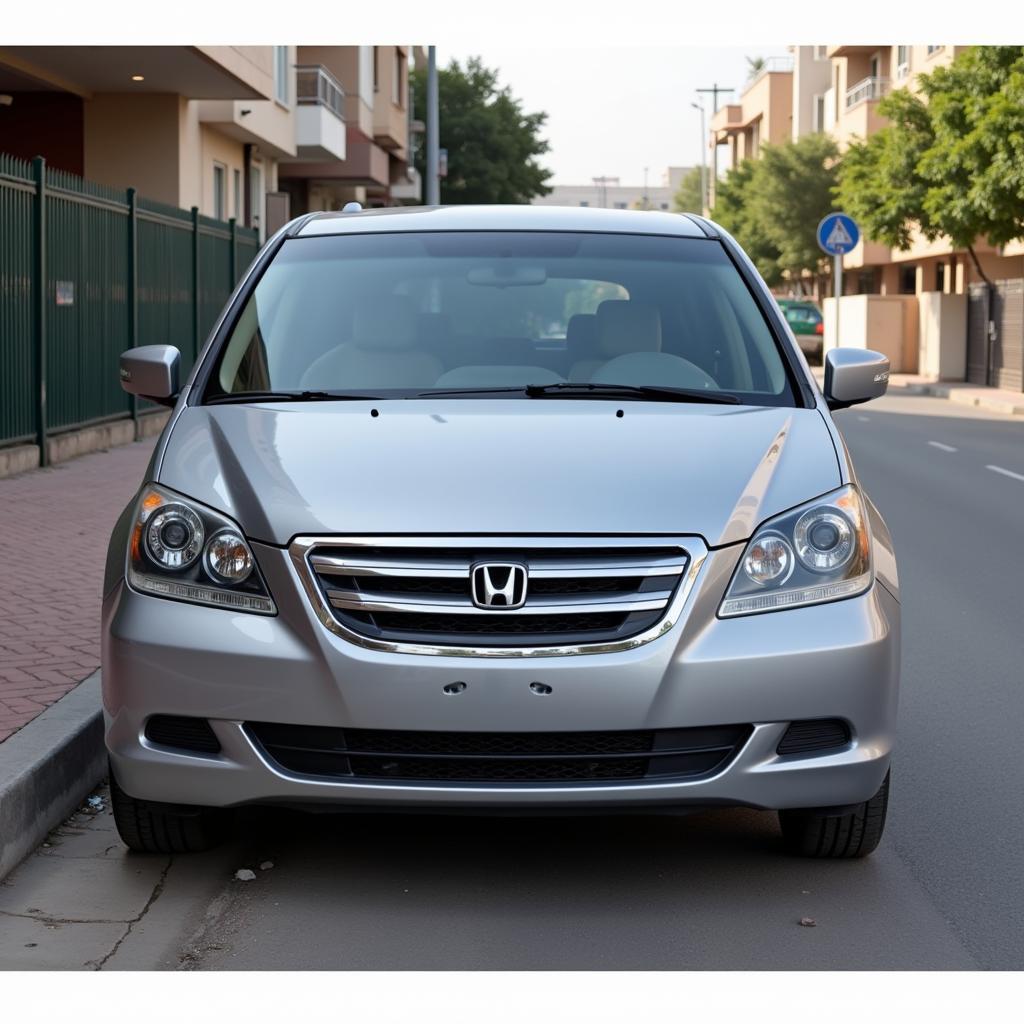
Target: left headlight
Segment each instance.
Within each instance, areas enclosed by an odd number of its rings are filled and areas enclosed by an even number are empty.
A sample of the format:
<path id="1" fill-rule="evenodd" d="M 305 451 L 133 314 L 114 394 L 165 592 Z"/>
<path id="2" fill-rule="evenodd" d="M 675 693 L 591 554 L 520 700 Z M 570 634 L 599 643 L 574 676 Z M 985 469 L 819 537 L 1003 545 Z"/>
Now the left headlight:
<path id="1" fill-rule="evenodd" d="M 740 616 L 832 601 L 857 595 L 867 590 L 872 582 L 870 539 L 862 502 L 856 487 L 849 485 L 763 523 L 749 542 L 719 609 L 719 617 Z"/>
<path id="2" fill-rule="evenodd" d="M 276 608 L 260 572 L 251 549 L 238 526 L 226 516 L 156 485 L 144 487 L 137 507 L 129 545 L 127 571 L 128 582 L 135 589 L 151 595 L 257 614 L 276 614 Z"/>

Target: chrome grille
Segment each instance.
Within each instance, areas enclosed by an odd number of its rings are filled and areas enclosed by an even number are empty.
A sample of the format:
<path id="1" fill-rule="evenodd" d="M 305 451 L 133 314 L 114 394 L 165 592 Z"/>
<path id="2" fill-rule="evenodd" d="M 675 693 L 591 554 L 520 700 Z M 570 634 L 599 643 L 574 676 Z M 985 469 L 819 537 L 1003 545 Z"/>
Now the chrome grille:
<path id="1" fill-rule="evenodd" d="M 343 630 L 372 640 L 397 644 L 518 648 L 597 644 L 627 640 L 653 628 L 664 619 L 691 560 L 682 545 L 661 540 L 612 538 L 605 540 L 449 538 L 348 538 L 335 541 L 325 538 L 301 547 L 297 559 L 323 609 Z M 480 607 L 473 600 L 472 569 L 482 563 L 517 564 L 527 567 L 526 603 L 514 608 Z"/>

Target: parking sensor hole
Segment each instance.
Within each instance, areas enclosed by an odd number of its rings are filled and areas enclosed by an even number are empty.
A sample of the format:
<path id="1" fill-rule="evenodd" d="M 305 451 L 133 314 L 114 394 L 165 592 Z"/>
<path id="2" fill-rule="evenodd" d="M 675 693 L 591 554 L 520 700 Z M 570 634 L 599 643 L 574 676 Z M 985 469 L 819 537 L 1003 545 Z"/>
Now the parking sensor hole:
<path id="1" fill-rule="evenodd" d="M 534 693 L 540 695 L 548 695 L 552 693 L 552 688 L 550 685 L 539 682 L 532 682 L 530 685 L 530 690 Z"/>
<path id="2" fill-rule="evenodd" d="M 373 408 L 370 413 L 371 417 L 375 418 L 379 416 L 379 410 L 375 408 Z"/>
<path id="3" fill-rule="evenodd" d="M 452 695 L 458 694 L 464 692 L 467 688 L 467 684 L 462 681 L 455 681 L 444 686 L 443 691 L 445 694 Z"/>

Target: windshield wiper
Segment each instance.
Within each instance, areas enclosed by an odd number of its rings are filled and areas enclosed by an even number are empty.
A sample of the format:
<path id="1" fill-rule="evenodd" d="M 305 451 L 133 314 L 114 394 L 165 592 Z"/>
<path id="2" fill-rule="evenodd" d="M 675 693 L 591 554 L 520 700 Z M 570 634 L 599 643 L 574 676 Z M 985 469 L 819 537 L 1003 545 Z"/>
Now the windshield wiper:
<path id="1" fill-rule="evenodd" d="M 410 397 L 423 398 L 447 396 L 504 393 L 515 393 L 526 394 L 529 386 L 518 385 L 516 386 L 482 387 L 471 387 L 439 390 L 435 389 L 420 392 Z"/>
<path id="2" fill-rule="evenodd" d="M 303 391 L 249 391 L 217 395 L 206 399 L 204 404 L 223 404 L 257 402 L 294 402 L 379 400 L 379 396 L 367 394 L 353 394 L 337 392 L 305 390 Z"/>
<path id="3" fill-rule="evenodd" d="M 740 399 L 733 395 L 721 392 L 701 389 L 689 389 L 664 386 L 561 382 L 544 385 L 527 385 L 523 390 L 531 398 L 565 397 L 576 398 L 618 398 L 657 401 L 726 404 L 741 404 Z"/>

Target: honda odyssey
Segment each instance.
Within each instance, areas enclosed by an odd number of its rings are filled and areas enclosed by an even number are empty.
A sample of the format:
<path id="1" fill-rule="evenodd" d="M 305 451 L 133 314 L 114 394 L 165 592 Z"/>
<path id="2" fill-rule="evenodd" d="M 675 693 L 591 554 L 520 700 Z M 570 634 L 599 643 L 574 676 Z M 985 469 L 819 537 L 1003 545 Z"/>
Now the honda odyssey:
<path id="1" fill-rule="evenodd" d="M 503 813 L 673 811 L 731 805 L 777 811 L 787 848 L 814 857 L 862 857 L 878 845 L 885 819 L 900 667 L 897 569 L 887 528 L 860 484 L 831 412 L 884 394 L 889 369 L 886 357 L 863 349 L 831 348 L 820 391 L 780 310 L 750 261 L 725 231 L 701 217 L 653 212 L 494 206 L 316 213 L 293 220 L 267 243 L 235 291 L 183 385 L 176 348 L 148 345 L 122 354 L 121 383 L 127 391 L 174 407 L 138 491 L 116 524 L 107 557 L 103 610 L 103 694 L 114 813 L 123 841 L 136 851 L 197 851 L 222 836 L 230 809 L 258 803 L 309 808 Z"/>

